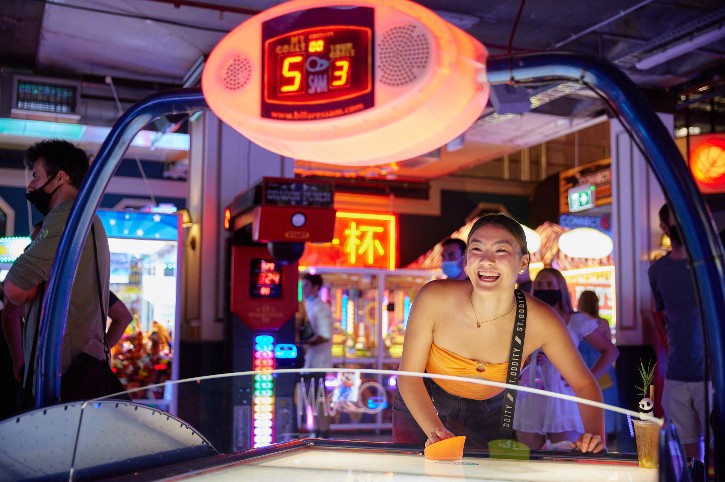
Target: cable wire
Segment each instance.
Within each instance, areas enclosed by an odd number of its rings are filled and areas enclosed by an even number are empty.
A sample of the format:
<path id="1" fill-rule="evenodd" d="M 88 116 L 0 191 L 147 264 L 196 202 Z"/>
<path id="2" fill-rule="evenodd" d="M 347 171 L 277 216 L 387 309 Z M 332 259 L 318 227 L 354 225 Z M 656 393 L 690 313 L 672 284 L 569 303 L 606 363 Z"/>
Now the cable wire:
<path id="1" fill-rule="evenodd" d="M 134 154 L 134 158 L 152 202 L 153 206 L 158 206 L 157 202 L 149 184 L 139 157 L 138 154 Z M 115 85 L 111 76 L 105 76 L 105 82 L 110 86 L 116 105 L 118 111 L 119 117 L 123 114 L 123 110 L 116 90 Z"/>

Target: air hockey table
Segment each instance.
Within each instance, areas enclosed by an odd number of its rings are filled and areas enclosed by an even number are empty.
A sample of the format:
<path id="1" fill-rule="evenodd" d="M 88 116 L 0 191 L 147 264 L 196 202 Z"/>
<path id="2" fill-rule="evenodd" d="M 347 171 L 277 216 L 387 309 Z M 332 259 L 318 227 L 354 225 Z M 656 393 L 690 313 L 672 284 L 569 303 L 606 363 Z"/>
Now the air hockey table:
<path id="1" fill-rule="evenodd" d="M 186 422 L 168 413 L 139 403 L 113 400 L 60 404 L 32 411 L 0 422 L 0 480 L 231 480 L 278 481 L 406 481 L 410 480 L 533 481 L 646 481 L 683 482 L 704 480 L 703 466 L 685 458 L 672 425 L 665 424 L 659 435 L 659 469 L 639 467 L 636 453 L 615 453 L 585 454 L 571 450 L 531 450 L 500 444 L 488 449 L 464 449 L 463 457 L 456 461 L 436 461 L 426 459 L 422 447 L 388 442 L 303 438 L 230 453 L 223 453 L 214 448 L 207 438 Z"/>
<path id="2" fill-rule="evenodd" d="M 459 480 L 478 481 L 551 481 L 584 480 L 593 482 L 614 480 L 635 482 L 660 480 L 659 471 L 638 467 L 636 454 L 575 455 L 541 451 L 531 454 L 528 460 L 493 458 L 486 452 L 466 452 L 461 461 L 437 461 L 427 460 L 420 449 L 388 443 L 314 439 L 303 439 L 260 449 L 255 449 L 231 456 L 221 456 L 157 470 L 133 473 L 133 480 L 199 480 L 210 481 L 253 480 L 258 482 L 287 481 L 449 481 Z"/>

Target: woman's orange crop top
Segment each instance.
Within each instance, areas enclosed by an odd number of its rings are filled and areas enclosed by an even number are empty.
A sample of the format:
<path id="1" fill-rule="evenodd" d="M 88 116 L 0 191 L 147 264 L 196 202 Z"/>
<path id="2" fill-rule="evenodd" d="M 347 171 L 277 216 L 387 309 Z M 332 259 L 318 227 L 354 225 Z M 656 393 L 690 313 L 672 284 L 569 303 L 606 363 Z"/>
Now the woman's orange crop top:
<path id="1" fill-rule="evenodd" d="M 432 344 L 426 367 L 426 373 L 466 377 L 491 381 L 505 383 L 508 366 L 508 362 L 489 364 L 466 358 L 433 344 Z M 485 400 L 497 395 L 502 392 L 504 388 L 480 384 L 439 379 L 433 379 L 436 383 L 449 393 L 456 396 L 478 400 Z"/>

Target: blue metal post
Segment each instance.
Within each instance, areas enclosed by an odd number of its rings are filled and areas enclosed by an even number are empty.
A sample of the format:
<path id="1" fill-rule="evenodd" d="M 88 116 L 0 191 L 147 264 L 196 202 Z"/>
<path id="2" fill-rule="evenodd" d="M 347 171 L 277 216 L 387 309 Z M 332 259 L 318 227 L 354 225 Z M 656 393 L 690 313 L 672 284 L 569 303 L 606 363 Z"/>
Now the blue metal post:
<path id="1" fill-rule="evenodd" d="M 658 180 L 679 224 L 694 272 L 706 337 L 709 343 L 713 380 L 716 393 L 725 389 L 725 329 L 719 318 L 725 313 L 725 282 L 722 246 L 702 197 L 673 139 L 636 85 L 621 71 L 606 61 L 591 57 L 564 53 L 530 54 L 492 59 L 487 64 L 489 80 L 493 83 L 526 83 L 531 81 L 562 80 L 585 83 L 600 93 L 628 128 Z M 715 454 L 725 454 L 725 407 L 722 396 L 714 398 L 712 426 L 715 437 Z M 725 472 L 725 458 L 715 456 L 716 473 L 722 477 Z"/>

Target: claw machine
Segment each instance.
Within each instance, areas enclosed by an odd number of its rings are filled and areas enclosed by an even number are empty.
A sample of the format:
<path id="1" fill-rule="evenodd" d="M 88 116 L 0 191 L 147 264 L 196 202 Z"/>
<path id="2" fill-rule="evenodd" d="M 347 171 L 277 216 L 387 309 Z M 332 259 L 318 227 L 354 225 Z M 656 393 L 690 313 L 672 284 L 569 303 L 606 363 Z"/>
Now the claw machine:
<path id="1" fill-rule="evenodd" d="M 180 213 L 97 210 L 108 236 L 110 255 L 110 289 L 128 308 L 133 318 L 119 343 L 111 348 L 113 368 L 126 389 L 141 389 L 130 394 L 134 401 L 158 407 L 176 414 L 176 398 L 173 386 L 165 382 L 178 379 L 178 340 L 180 324 L 181 262 L 180 242 L 182 233 L 182 222 Z"/>

